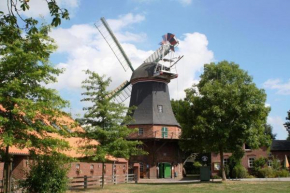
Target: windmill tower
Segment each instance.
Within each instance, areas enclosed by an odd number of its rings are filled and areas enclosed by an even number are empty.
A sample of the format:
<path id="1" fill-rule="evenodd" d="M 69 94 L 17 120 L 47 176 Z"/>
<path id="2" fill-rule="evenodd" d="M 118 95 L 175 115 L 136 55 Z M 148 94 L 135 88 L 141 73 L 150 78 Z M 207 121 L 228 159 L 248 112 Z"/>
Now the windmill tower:
<path id="1" fill-rule="evenodd" d="M 160 47 L 150 56 L 135 70 L 133 68 L 129 59 L 104 18 L 101 18 L 101 24 L 96 26 L 100 33 L 104 38 L 123 67 L 125 71 L 130 68 L 132 75 L 130 80 L 123 83 L 112 92 L 109 97 L 121 103 L 131 96 L 129 107 L 133 106 L 138 107 L 131 113 L 134 121 L 127 126 L 130 128 L 138 128 L 138 132 L 129 136 L 128 140 L 141 140 L 143 144 L 142 148 L 150 154 L 143 156 L 138 156 L 130 158 L 130 164 L 139 163 L 140 178 L 161 178 L 182 177 L 182 167 L 181 152 L 178 146 L 178 140 L 182 130 L 173 113 L 170 101 L 168 85 L 172 79 L 177 78 L 177 74 L 172 69 L 182 57 L 172 58 L 167 58 L 166 55 L 172 55 L 174 49 L 178 44 L 178 42 L 173 34 L 168 33 L 163 36 L 163 40 Z"/>

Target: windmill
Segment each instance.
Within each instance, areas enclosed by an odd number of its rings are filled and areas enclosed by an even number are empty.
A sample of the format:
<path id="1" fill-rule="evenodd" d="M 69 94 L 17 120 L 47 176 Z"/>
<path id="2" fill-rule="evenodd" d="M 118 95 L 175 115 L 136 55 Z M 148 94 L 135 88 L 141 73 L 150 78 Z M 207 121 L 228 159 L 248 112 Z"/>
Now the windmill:
<path id="1" fill-rule="evenodd" d="M 174 52 L 174 48 L 180 43 L 176 39 L 174 34 L 168 33 L 162 37 L 164 38 L 160 44 L 161 46 L 151 55 L 145 60 L 143 64 L 146 63 L 153 63 L 153 62 L 157 63 L 161 61 L 169 63 L 169 65 L 159 64 L 155 65 L 154 71 L 152 76 L 156 78 L 167 79 L 172 79 L 177 77 L 176 73 L 172 72 L 172 69 L 175 65 L 183 56 L 175 58 L 168 59 L 164 57 L 168 55 L 168 54 Z M 104 17 L 102 17 L 99 23 L 95 25 L 98 30 L 111 49 L 118 61 L 126 72 L 129 68 L 134 75 L 135 71 L 133 67 L 131 62 L 114 34 L 106 21 Z M 110 93 L 108 97 L 119 102 L 123 102 L 130 97 L 132 88 L 132 82 L 126 80 L 120 85 Z"/>
<path id="2" fill-rule="evenodd" d="M 96 26 L 100 33 L 108 44 L 119 62 L 125 70 L 132 70 L 132 75 L 130 81 L 125 81 L 108 95 L 108 97 L 119 102 L 123 102 L 130 97 L 130 107 L 134 106 L 137 107 L 131 114 L 134 121 L 127 125 L 130 128 L 139 128 L 138 134 L 129 135 L 128 139 L 133 140 L 141 140 L 145 149 L 149 154 L 142 157 L 130 158 L 130 163 L 139 163 L 141 175 L 150 178 L 154 178 L 158 177 L 164 178 L 173 176 L 173 171 L 182 168 L 182 160 L 180 150 L 178 144 L 179 137 L 181 133 L 181 128 L 174 115 L 172 109 L 169 95 L 168 84 L 172 79 L 177 78 L 177 74 L 174 70 L 176 63 L 184 56 L 173 57 L 175 47 L 179 44 L 174 34 L 168 33 L 164 35 L 159 48 L 152 54 L 136 69 L 134 69 L 129 59 L 115 36 L 104 18 L 101 18 L 100 24 Z M 182 176 L 182 172 L 179 172 L 179 177 Z"/>

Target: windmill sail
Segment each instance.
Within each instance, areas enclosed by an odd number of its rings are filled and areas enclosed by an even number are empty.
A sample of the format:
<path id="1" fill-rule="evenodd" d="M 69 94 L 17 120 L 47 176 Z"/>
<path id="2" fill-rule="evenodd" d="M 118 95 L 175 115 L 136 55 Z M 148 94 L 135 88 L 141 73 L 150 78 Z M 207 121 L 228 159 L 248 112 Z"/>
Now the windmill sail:
<path id="1" fill-rule="evenodd" d="M 131 82 L 126 81 L 124 82 L 110 93 L 107 97 L 112 99 L 116 101 L 117 102 L 121 103 L 125 101 L 125 100 L 131 96 L 131 92 L 132 86 L 130 83 Z"/>
<path id="2" fill-rule="evenodd" d="M 159 48 L 144 61 L 144 63 L 158 62 L 159 61 L 165 56 L 169 53 L 170 49 L 170 45 L 168 44 L 164 44 L 163 46 L 162 44 L 160 48 Z"/>
<path id="3" fill-rule="evenodd" d="M 100 25 L 95 25 L 98 30 L 105 40 L 113 52 L 117 59 L 124 69 L 126 71 L 129 67 L 132 71 L 133 72 L 134 70 L 130 61 L 117 39 L 113 33 L 105 19 L 102 16 Z"/>

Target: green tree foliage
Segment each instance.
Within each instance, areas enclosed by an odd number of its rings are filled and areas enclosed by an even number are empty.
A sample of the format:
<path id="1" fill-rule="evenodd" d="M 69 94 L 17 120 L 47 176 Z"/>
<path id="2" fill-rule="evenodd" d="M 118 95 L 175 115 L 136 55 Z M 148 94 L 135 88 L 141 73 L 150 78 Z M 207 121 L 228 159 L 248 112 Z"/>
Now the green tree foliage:
<path id="1" fill-rule="evenodd" d="M 287 120 L 284 125 L 287 131 L 288 131 L 288 135 L 287 140 L 290 140 L 290 111 L 287 112 L 288 116 L 287 115 L 286 119 Z"/>
<path id="2" fill-rule="evenodd" d="M 225 61 L 217 63 L 205 64 L 204 71 L 198 84 L 186 90 L 186 97 L 181 112 L 190 120 L 179 121 L 183 129 L 181 146 L 185 149 L 198 149 L 201 151 L 220 153 L 221 164 L 221 168 L 223 176 L 223 180 L 225 180 L 225 176 L 223 162 L 223 152 L 232 152 L 234 157 L 243 157 L 243 145 L 246 143 L 253 148 L 257 148 L 262 145 L 269 145 L 270 141 L 269 135 L 265 135 L 265 128 L 266 118 L 270 109 L 265 107 L 266 95 L 263 89 L 258 89 L 246 71 L 239 69 L 239 65 Z"/>
<path id="3" fill-rule="evenodd" d="M 132 141 L 126 140 L 129 134 L 137 131 L 133 129 L 130 129 L 125 125 L 132 121 L 132 117 L 125 116 L 128 110 L 123 104 L 114 103 L 109 97 L 109 92 L 106 90 L 112 80 L 104 78 L 104 76 L 100 76 L 96 73 L 87 70 L 86 73 L 89 77 L 83 83 L 83 88 L 87 91 L 81 94 L 86 97 L 81 101 L 89 102 L 90 106 L 84 108 L 85 111 L 84 118 L 79 120 L 86 131 L 85 138 L 97 140 L 100 144 L 96 146 L 86 146 L 86 154 L 94 161 L 107 162 L 107 156 L 110 155 L 117 157 L 122 157 L 128 159 L 132 155 L 138 155 L 144 152 L 136 146 L 142 143 L 138 141 Z"/>
<path id="4" fill-rule="evenodd" d="M 25 180 L 22 184 L 22 186 L 27 192 L 32 193 L 62 193 L 66 192 L 68 180 L 67 175 L 69 168 L 69 164 L 70 160 L 64 156 L 57 154 L 53 155 L 38 155 L 32 156 L 33 160 L 32 160 L 30 165 L 30 169 Z"/>
<path id="5" fill-rule="evenodd" d="M 271 136 L 269 137 L 273 140 L 276 139 L 276 135 L 278 134 L 274 134 L 273 131 L 273 127 L 269 124 L 265 124 L 265 135 Z"/>
<path id="6" fill-rule="evenodd" d="M 3 155 L 5 162 L 5 192 L 8 192 L 7 186 L 9 178 L 8 166 L 10 161 L 8 153 L 10 146 L 15 146 L 19 148 L 27 148 L 32 151 L 39 150 L 46 153 L 54 150 L 68 148 L 68 144 L 61 140 L 52 138 L 47 135 L 47 132 L 54 132 L 60 134 L 58 130 L 50 126 L 42 124 L 41 117 L 55 123 L 57 117 L 61 116 L 60 109 L 67 106 L 68 102 L 60 98 L 56 91 L 45 87 L 46 84 L 56 82 L 56 76 L 60 74 L 62 70 L 56 69 L 51 66 L 49 62 L 49 55 L 57 48 L 53 40 L 48 35 L 51 26 L 42 25 L 38 25 L 38 20 L 31 18 L 23 18 L 21 12 L 29 9 L 29 1 L 25 0 L 7 0 L 8 13 L 4 13 L 4 7 L 1 7 L 0 14 L 0 103 L 1 107 L 0 114 L 0 126 L 1 130 L 0 141 L 0 150 L 5 149 L 5 155 Z M 52 26 L 59 26 L 61 18 L 68 19 L 68 14 L 66 10 L 59 8 L 54 0 L 47 0 L 48 5 L 52 18 Z"/>

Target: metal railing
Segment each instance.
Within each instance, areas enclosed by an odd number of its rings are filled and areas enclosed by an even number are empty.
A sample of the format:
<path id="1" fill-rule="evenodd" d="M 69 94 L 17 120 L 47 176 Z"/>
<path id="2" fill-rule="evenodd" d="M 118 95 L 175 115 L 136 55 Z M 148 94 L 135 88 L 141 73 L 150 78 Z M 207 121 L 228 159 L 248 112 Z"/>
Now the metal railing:
<path id="1" fill-rule="evenodd" d="M 86 189 L 90 187 L 99 186 L 101 186 L 102 182 L 102 176 L 84 176 L 80 177 L 75 177 L 69 178 L 68 189 Z M 118 175 L 108 176 L 104 176 L 104 184 L 112 184 L 127 183 L 131 183 L 135 182 L 136 178 L 134 174 L 127 174 L 125 175 Z"/>

